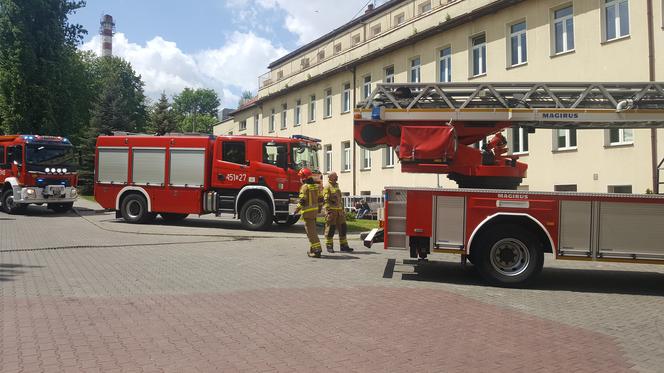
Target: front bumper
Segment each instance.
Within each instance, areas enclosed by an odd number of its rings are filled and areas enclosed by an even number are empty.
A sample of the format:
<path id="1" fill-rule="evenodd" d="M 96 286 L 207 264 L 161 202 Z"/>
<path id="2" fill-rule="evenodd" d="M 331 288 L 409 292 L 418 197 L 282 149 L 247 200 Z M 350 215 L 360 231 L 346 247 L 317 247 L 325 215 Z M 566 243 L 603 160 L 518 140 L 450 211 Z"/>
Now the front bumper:
<path id="1" fill-rule="evenodd" d="M 75 187 L 47 186 L 43 188 L 35 187 L 13 187 L 14 203 L 25 204 L 59 203 L 71 203 L 76 201 L 78 197 L 78 192 Z"/>

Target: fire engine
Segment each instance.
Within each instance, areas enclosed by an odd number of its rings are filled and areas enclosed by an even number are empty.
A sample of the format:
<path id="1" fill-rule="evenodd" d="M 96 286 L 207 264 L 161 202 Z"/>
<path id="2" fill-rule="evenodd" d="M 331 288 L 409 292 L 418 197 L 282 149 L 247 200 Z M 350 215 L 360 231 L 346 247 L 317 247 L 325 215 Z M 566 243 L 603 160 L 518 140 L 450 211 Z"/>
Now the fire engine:
<path id="1" fill-rule="evenodd" d="M 11 214 L 22 213 L 29 204 L 47 205 L 49 209 L 59 213 L 65 212 L 71 209 L 78 196 L 76 187 L 78 182 L 76 153 L 73 146 L 68 139 L 60 137 L 31 135 L 11 135 L 9 136 L 0 136 L 0 183 L 2 187 L 0 195 L 0 206 L 3 212 Z"/>
<path id="2" fill-rule="evenodd" d="M 514 286 L 528 282 L 543 269 L 544 253 L 552 253 L 556 259 L 565 260 L 664 264 L 664 220 L 664 195 L 600 194 L 563 192 L 532 192 L 515 190 L 527 173 L 527 166 L 515 155 L 510 155 L 501 131 L 511 126 L 557 129 L 657 128 L 664 127 L 664 83 L 646 83 L 480 83 L 380 84 L 369 99 L 359 105 L 355 112 L 354 135 L 360 146 L 370 149 L 388 145 L 395 148 L 404 172 L 445 174 L 459 185 L 457 189 L 386 187 L 384 192 L 383 231 L 373 230 L 365 239 L 365 246 L 383 240 L 385 249 L 400 249 L 410 252 L 410 257 L 425 260 L 431 252 L 459 254 L 463 263 L 468 259 L 488 281 L 505 286 Z M 494 135 L 479 149 L 475 144 Z"/>
<path id="3" fill-rule="evenodd" d="M 245 228 L 251 230 L 265 230 L 274 222 L 280 225 L 291 225 L 299 220 L 299 215 L 294 214 L 301 182 L 297 172 L 304 167 L 312 169 L 319 180 L 318 153 L 320 140 L 298 135 L 288 138 L 245 136 L 100 136 L 96 142 L 95 199 L 103 207 L 114 211 L 128 223 L 149 223 L 159 214 L 166 221 L 177 221 L 185 219 L 189 214 L 232 214 L 240 219 Z"/>

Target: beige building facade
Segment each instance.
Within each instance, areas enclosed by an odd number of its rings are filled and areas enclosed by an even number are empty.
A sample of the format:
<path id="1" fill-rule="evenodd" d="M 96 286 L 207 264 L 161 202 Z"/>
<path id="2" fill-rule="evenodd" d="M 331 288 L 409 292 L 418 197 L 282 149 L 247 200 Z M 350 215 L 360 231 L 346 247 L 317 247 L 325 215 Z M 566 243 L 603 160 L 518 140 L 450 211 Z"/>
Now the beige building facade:
<path id="1" fill-rule="evenodd" d="M 258 99 L 234 112 L 232 118 L 215 127 L 215 134 L 291 136 L 296 133 L 322 139 L 321 166 L 323 172 L 337 171 L 343 190 L 354 194 L 380 194 L 385 185 L 455 187 L 446 175 L 402 174 L 398 160 L 390 148 L 367 152 L 354 144 L 352 109 L 380 82 L 598 82 L 642 82 L 664 79 L 664 0 L 441 0 L 392 0 L 270 64 L 268 73 L 260 77 Z M 522 189 L 550 191 L 617 192 L 643 193 L 654 186 L 653 162 L 664 158 L 664 130 L 636 130 L 538 130 L 534 133 L 516 129 L 506 130 L 510 149 L 529 165 L 528 177 L 523 181 Z"/>

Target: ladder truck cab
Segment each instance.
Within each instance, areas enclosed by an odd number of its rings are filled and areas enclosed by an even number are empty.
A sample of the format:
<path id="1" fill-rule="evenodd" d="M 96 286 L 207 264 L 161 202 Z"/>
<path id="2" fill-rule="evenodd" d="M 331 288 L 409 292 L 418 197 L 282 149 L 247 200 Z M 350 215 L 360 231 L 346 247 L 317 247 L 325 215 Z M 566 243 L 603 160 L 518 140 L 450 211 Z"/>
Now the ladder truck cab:
<path id="1" fill-rule="evenodd" d="M 184 219 L 191 214 L 199 215 L 210 214 L 231 214 L 240 219 L 245 228 L 251 230 L 265 230 L 274 223 L 287 226 L 296 223 L 300 216 L 294 213 L 301 184 L 297 171 L 305 167 L 313 170 L 316 178 L 321 181 L 318 159 L 320 140 L 298 135 L 289 138 L 242 136 L 120 136 L 100 136 L 97 141 L 95 164 L 95 198 L 102 207 L 116 211 L 118 216 L 130 223 L 147 223 L 153 221 L 158 214 L 166 221 L 176 221 Z"/>
<path id="2" fill-rule="evenodd" d="M 400 249 L 409 252 L 412 258 L 426 259 L 431 253 L 459 254 L 463 262 L 470 260 L 488 281 L 505 286 L 516 286 L 527 282 L 541 271 L 545 253 L 552 253 L 556 259 L 569 260 L 664 264 L 664 219 L 664 196 L 653 195 L 529 192 L 515 190 L 527 173 L 527 165 L 509 153 L 501 131 L 512 126 L 555 129 L 664 128 L 664 83 L 469 83 L 379 84 L 371 97 L 355 110 L 354 135 L 360 146 L 370 149 L 388 145 L 395 148 L 404 172 L 445 174 L 459 185 L 458 189 L 386 187 L 382 230 L 374 230 L 365 237 L 365 246 L 382 241 L 386 249 Z M 483 149 L 473 145 L 488 138 Z"/>
<path id="3" fill-rule="evenodd" d="M 78 196 L 76 187 L 78 182 L 77 167 L 77 156 L 73 146 L 68 139 L 62 137 L 30 135 L 11 135 L 9 136 L 0 136 L 0 207 L 4 213 L 14 214 L 23 213 L 29 204 L 47 204 L 48 208 L 59 213 L 65 212 L 70 210 Z"/>

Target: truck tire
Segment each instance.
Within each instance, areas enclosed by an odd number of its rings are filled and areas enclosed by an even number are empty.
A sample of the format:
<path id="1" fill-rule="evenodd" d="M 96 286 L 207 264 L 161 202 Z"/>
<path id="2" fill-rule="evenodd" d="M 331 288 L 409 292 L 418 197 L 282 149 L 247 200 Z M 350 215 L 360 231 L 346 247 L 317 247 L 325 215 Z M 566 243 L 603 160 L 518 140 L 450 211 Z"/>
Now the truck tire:
<path id="1" fill-rule="evenodd" d="M 2 211 L 8 214 L 19 214 L 23 213 L 27 209 L 27 205 L 23 204 L 18 204 L 14 203 L 13 191 L 10 188 L 1 193 L 0 199 L 1 207 Z"/>
<path id="2" fill-rule="evenodd" d="M 189 214 L 169 213 L 160 213 L 161 216 L 163 220 L 170 223 L 179 222 L 185 220 L 189 215 Z"/>
<path id="3" fill-rule="evenodd" d="M 142 224 L 147 223 L 154 219 L 156 215 L 148 211 L 148 207 L 146 199 L 142 195 L 134 194 L 130 194 L 124 198 L 121 204 L 120 211 L 123 218 L 126 222 L 134 224 Z"/>
<path id="4" fill-rule="evenodd" d="M 248 201 L 241 207 L 240 218 L 245 229 L 255 231 L 268 229 L 271 225 L 273 221 L 273 214 L 271 209 L 267 202 L 262 199 L 255 198 Z"/>
<path id="5" fill-rule="evenodd" d="M 483 277 L 492 284 L 508 287 L 522 286 L 526 284 L 542 271 L 544 258 L 542 241 L 541 243 L 533 233 L 514 225 L 503 224 L 492 227 L 482 233 L 472 245 L 472 262 Z"/>
<path id="6" fill-rule="evenodd" d="M 65 213 L 69 211 L 73 208 L 73 202 L 68 202 L 70 203 L 53 203 L 47 204 L 47 208 L 53 211 L 53 212 L 61 214 L 61 213 Z"/>
<path id="7" fill-rule="evenodd" d="M 299 221 L 300 219 L 300 215 L 296 215 L 292 216 L 288 216 L 290 217 L 285 222 L 281 222 L 275 221 L 279 226 L 288 227 L 293 225 Z"/>

